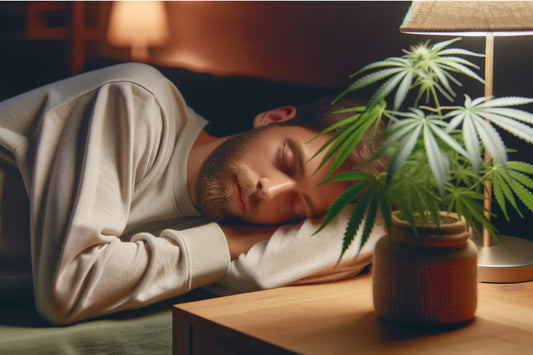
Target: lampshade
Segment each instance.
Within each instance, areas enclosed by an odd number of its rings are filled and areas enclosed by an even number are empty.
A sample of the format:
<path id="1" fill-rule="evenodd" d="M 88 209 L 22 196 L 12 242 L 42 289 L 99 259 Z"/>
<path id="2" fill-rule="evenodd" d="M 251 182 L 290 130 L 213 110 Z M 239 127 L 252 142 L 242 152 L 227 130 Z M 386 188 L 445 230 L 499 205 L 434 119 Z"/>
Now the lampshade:
<path id="1" fill-rule="evenodd" d="M 441 1 L 422 0 L 413 1 L 399 30 L 404 33 L 436 35 L 485 36 L 486 40 L 485 53 L 485 97 L 492 97 L 493 76 L 494 36 L 533 35 L 533 1 Z M 482 236 L 475 236 L 474 240 L 478 246 L 478 280 L 486 282 L 519 282 L 533 280 L 533 241 L 506 235 L 498 235 L 501 245 L 491 245 L 491 237 L 484 227 Z M 486 181 L 484 188 L 484 200 L 485 216 L 490 219 L 492 188 L 491 181 Z M 485 151 L 485 162 L 489 161 L 490 157 Z"/>
<path id="2" fill-rule="evenodd" d="M 492 32 L 496 35 L 512 35 L 533 34 L 533 1 L 427 1 L 414 1 L 405 17 L 404 21 L 400 27 L 400 32 L 434 34 L 449 34 L 465 36 L 472 35 L 483 35 L 488 32 Z"/>
<path id="3" fill-rule="evenodd" d="M 154 46 L 163 44 L 169 39 L 169 32 L 164 3 L 157 1 L 119 1 L 113 3 L 112 7 L 107 35 L 108 42 L 113 45 L 120 46 L 131 46 L 132 52 L 132 56 L 134 60 L 145 60 L 148 56 L 148 45 Z"/>

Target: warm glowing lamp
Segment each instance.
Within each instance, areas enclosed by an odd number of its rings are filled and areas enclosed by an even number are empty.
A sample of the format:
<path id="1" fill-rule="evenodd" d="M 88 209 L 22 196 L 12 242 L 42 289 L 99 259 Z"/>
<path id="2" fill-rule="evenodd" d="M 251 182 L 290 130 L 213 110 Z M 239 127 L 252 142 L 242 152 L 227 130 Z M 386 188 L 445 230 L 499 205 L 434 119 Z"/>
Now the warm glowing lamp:
<path id="1" fill-rule="evenodd" d="M 438 35 L 486 36 L 485 58 L 485 96 L 492 96 L 493 74 L 494 36 L 533 35 L 533 2 L 525 1 L 413 1 L 400 29 L 401 32 L 417 34 Z M 520 238 L 500 235 L 501 245 L 491 245 L 491 239 L 489 233 L 484 228 L 481 240 L 477 240 L 479 249 L 478 262 L 478 275 L 480 281 L 489 282 L 519 282 L 533 280 L 533 242 Z M 485 208 L 490 211 L 491 205 L 492 186 L 489 182 L 485 187 Z M 485 151 L 485 161 L 491 159 Z M 490 212 L 485 214 L 490 219 Z"/>
<path id="2" fill-rule="evenodd" d="M 146 61 L 148 58 L 148 46 L 155 46 L 164 44 L 169 39 L 169 32 L 164 3 L 157 1 L 118 1 L 113 3 L 111 11 L 107 37 L 110 44 L 118 46 L 131 46 L 131 56 L 134 61 Z"/>

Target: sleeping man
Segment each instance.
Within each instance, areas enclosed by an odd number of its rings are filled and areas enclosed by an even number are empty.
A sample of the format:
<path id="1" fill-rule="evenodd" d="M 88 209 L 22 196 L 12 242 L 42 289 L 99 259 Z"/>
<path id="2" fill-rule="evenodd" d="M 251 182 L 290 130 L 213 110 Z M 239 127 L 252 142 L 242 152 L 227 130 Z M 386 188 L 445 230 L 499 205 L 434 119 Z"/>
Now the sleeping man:
<path id="1" fill-rule="evenodd" d="M 312 106 L 276 108 L 256 115 L 253 130 L 229 137 L 214 137 L 203 131 L 207 122 L 187 106 L 176 87 L 152 67 L 140 64 L 124 64 L 84 74 L 39 88 L 0 103 L 0 152 L 1 172 L 0 297 L 13 297 L 28 289 L 33 291 L 37 309 L 42 317 L 54 323 L 65 324 L 122 310 L 137 308 L 208 285 L 222 292 L 240 292 L 292 284 L 336 279 L 357 274 L 369 262 L 372 243 L 368 243 L 357 259 L 348 251 L 345 261 L 336 266 L 346 221 L 340 218 L 316 235 L 311 236 L 321 222 L 318 218 L 347 186 L 343 181 L 319 185 L 327 169 L 314 173 L 322 156 L 310 159 L 328 137 L 311 140 L 317 132 L 332 122 L 318 118 L 330 116 Z M 356 155 L 354 165 L 368 158 L 368 153 Z"/>

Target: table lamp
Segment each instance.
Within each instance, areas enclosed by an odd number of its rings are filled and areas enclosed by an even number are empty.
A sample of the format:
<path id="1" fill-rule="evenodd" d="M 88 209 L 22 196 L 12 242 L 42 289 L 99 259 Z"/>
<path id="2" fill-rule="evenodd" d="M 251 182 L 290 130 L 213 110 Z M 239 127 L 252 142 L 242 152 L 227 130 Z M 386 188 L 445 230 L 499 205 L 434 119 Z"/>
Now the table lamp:
<path id="1" fill-rule="evenodd" d="M 533 2 L 523 1 L 440 1 L 422 0 L 413 1 L 400 28 L 403 33 L 434 35 L 484 36 L 486 40 L 485 53 L 485 96 L 492 96 L 493 74 L 494 36 L 533 35 Z M 491 244 L 491 236 L 484 227 L 482 236 L 475 236 L 474 239 L 478 245 L 478 279 L 483 282 L 520 282 L 533 280 L 533 242 L 525 239 L 504 235 L 498 236 L 501 244 Z M 489 181 L 484 187 L 486 217 L 490 219 L 492 187 Z M 490 157 L 485 150 L 485 162 L 489 161 Z"/>
<path id="2" fill-rule="evenodd" d="M 146 61 L 148 58 L 148 46 L 162 45 L 169 39 L 169 32 L 167 19 L 164 4 L 158 1 L 116 1 L 112 5 L 107 35 L 107 39 L 110 44 L 118 46 L 129 46 L 131 49 L 131 58 L 135 61 Z"/>

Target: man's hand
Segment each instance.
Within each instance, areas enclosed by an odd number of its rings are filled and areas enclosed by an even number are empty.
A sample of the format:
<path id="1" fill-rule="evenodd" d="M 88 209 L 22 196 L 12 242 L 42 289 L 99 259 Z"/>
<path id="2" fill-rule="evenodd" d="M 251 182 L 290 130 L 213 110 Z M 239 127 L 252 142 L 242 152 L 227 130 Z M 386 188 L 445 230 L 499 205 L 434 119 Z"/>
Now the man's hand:
<path id="1" fill-rule="evenodd" d="M 270 238 L 277 228 L 272 226 L 220 226 L 225 234 L 230 252 L 230 256 L 232 260 L 239 256 L 241 254 L 245 253 L 256 243 Z"/>

